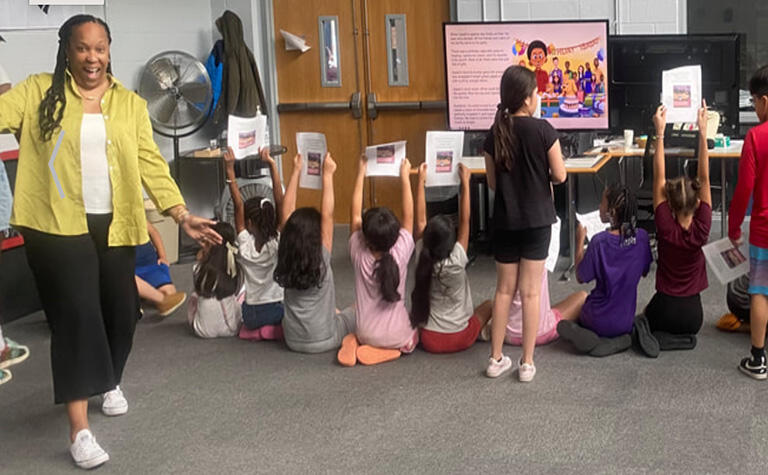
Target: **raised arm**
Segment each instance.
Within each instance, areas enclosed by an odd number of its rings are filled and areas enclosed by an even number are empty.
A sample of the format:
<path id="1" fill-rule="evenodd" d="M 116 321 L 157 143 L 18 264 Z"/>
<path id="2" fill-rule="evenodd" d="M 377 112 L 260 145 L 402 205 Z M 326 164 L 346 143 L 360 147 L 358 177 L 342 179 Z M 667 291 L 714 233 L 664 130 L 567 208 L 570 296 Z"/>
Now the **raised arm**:
<path id="1" fill-rule="evenodd" d="M 464 249 L 466 253 L 468 247 L 470 228 L 470 185 L 471 171 L 463 164 L 459 164 L 459 173 L 461 182 L 460 187 L 459 218 L 459 223 L 457 237 L 457 241 Z"/>
<path id="2" fill-rule="evenodd" d="M 653 121 L 656 134 L 656 149 L 654 154 L 653 167 L 653 203 L 654 211 L 662 202 L 666 201 L 664 189 L 666 181 L 665 174 L 664 134 L 666 123 L 666 106 L 660 105 L 657 109 L 653 117 Z"/>
<path id="3" fill-rule="evenodd" d="M 484 153 L 485 160 L 486 178 L 488 186 L 491 191 L 495 191 L 496 187 L 495 176 L 495 164 L 494 160 L 488 153 Z"/>
<path id="4" fill-rule="evenodd" d="M 362 213 L 364 180 L 367 166 L 367 158 L 365 154 L 362 154 L 358 163 L 358 171 L 353 191 L 350 213 L 350 235 L 362 228 Z"/>
<path id="5" fill-rule="evenodd" d="M 321 230 L 323 245 L 330 254 L 332 252 L 334 224 L 334 211 L 335 201 L 333 176 L 336 169 L 336 164 L 330 153 L 326 153 L 323 164 L 321 218 Z"/>
<path id="6" fill-rule="evenodd" d="M 566 170 L 562 155 L 561 146 L 558 138 L 548 150 L 547 155 L 550 171 L 550 179 L 554 184 L 558 184 L 562 183 L 566 180 L 567 176 Z"/>
<path id="7" fill-rule="evenodd" d="M 238 187 L 234 169 L 235 158 L 234 153 L 230 146 L 224 154 L 227 181 L 231 197 L 234 207 L 235 227 L 238 234 L 245 229 L 244 204 Z"/>
<path id="8" fill-rule="evenodd" d="M 416 219 L 414 232 L 413 236 L 415 241 L 416 240 L 420 239 L 426 226 L 427 222 L 426 209 L 425 188 L 427 167 L 426 163 L 422 163 L 418 169 L 418 176 L 416 189 L 415 206 Z"/>
<path id="9" fill-rule="evenodd" d="M 293 160 L 293 168 L 287 184 L 282 207 L 282 214 L 279 218 L 283 224 L 287 221 L 295 209 L 297 198 L 298 187 L 302 165 L 302 158 L 300 154 L 296 154 Z"/>
<path id="10" fill-rule="evenodd" d="M 697 123 L 699 130 L 698 172 L 697 175 L 700 186 L 699 195 L 699 199 L 707 204 L 711 207 L 712 203 L 709 166 L 709 156 L 707 144 L 707 107 L 705 99 L 702 99 L 702 105 L 698 112 Z"/>
<path id="11" fill-rule="evenodd" d="M 272 181 L 272 186 L 275 208 L 275 215 L 278 221 L 277 226 L 278 231 L 281 231 L 285 222 L 283 219 L 283 214 L 282 210 L 284 203 L 284 196 L 279 172 L 276 163 L 273 158 L 269 155 L 269 151 L 268 147 L 265 147 L 260 150 L 261 159 L 269 165 L 270 173 Z"/>
<path id="12" fill-rule="evenodd" d="M 412 234 L 413 230 L 414 204 L 410 180 L 410 174 L 411 166 L 410 161 L 406 158 L 404 158 L 401 165 L 400 172 L 401 185 L 402 205 L 402 228 Z"/>

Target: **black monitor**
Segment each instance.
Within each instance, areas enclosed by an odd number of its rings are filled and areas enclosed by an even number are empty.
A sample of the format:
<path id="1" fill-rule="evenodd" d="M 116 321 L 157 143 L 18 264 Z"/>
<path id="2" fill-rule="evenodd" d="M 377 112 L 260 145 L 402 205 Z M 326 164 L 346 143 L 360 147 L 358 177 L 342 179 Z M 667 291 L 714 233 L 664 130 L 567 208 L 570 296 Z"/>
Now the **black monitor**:
<path id="1" fill-rule="evenodd" d="M 653 114 L 660 101 L 662 71 L 686 65 L 702 65 L 702 93 L 709 107 L 721 113 L 721 126 L 719 130 L 728 135 L 738 135 L 739 109 L 740 34 L 714 34 L 709 35 L 625 35 L 609 37 L 608 47 L 610 125 L 612 130 L 631 129 L 642 131 L 651 131 Z"/>

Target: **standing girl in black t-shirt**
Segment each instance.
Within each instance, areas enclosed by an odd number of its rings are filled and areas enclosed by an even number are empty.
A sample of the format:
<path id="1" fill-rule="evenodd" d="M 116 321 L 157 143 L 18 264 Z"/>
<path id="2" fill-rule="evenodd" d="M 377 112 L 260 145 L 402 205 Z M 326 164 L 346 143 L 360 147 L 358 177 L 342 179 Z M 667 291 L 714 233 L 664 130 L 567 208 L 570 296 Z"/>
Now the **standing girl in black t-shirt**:
<path id="1" fill-rule="evenodd" d="M 523 308 L 523 352 L 518 364 L 520 382 L 532 381 L 536 371 L 533 360 L 540 310 L 541 277 L 549 245 L 552 224 L 556 221 L 551 183 L 562 183 L 567 177 L 557 133 L 547 121 L 532 117 L 538 102 L 536 77 L 529 69 L 511 65 L 504 73 L 501 80 L 501 99 L 492 128 L 487 137 L 484 146 L 488 186 L 495 191 L 493 228 L 493 248 L 497 271 L 497 284 L 494 301 L 492 322 L 491 355 L 486 373 L 490 377 L 497 377 L 512 367 L 512 359 L 501 354 L 511 301 L 519 287 Z"/>

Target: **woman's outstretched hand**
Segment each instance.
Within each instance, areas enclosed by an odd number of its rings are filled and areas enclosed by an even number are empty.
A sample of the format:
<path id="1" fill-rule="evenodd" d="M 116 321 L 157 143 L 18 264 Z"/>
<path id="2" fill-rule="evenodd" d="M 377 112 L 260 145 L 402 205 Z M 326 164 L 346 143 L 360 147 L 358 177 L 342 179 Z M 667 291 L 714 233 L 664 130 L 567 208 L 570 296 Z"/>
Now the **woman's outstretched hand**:
<path id="1" fill-rule="evenodd" d="M 215 223 L 214 221 L 190 214 L 188 214 L 183 220 L 181 224 L 182 229 L 186 232 L 186 234 L 203 246 L 215 244 L 221 244 L 222 240 L 221 236 L 211 228 Z"/>

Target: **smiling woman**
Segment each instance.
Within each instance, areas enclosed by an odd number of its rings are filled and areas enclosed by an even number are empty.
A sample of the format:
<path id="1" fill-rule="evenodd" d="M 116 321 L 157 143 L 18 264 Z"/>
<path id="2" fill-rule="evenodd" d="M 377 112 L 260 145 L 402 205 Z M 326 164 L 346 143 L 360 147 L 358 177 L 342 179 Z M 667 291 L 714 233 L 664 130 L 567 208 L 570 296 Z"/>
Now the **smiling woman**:
<path id="1" fill-rule="evenodd" d="M 125 87 L 111 75 L 110 58 L 111 33 L 105 21 L 89 15 L 77 15 L 64 22 L 59 31 L 59 43 L 54 74 L 34 74 L 0 97 L 0 130 L 6 129 L 17 135 L 20 141 L 12 224 L 23 233 L 28 260 L 51 332 L 51 350 L 55 403 L 66 403 L 70 424 L 71 454 L 78 467 L 91 468 L 107 462 L 109 455 L 97 444 L 89 429 L 87 413 L 88 397 L 103 394 L 102 411 L 108 415 L 126 414 L 128 404 L 118 386 L 129 354 L 140 307 L 134 278 L 135 246 L 148 241 L 142 186 L 159 209 L 172 216 L 191 237 L 203 243 L 220 242 L 220 236 L 209 227 L 213 222 L 190 214 L 161 154 L 155 145 L 145 101 Z"/>

